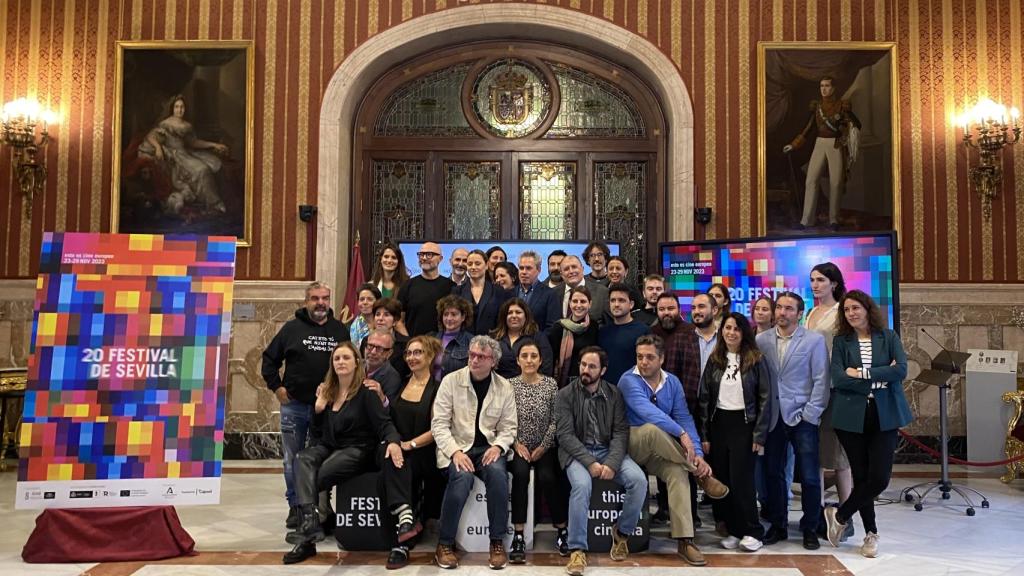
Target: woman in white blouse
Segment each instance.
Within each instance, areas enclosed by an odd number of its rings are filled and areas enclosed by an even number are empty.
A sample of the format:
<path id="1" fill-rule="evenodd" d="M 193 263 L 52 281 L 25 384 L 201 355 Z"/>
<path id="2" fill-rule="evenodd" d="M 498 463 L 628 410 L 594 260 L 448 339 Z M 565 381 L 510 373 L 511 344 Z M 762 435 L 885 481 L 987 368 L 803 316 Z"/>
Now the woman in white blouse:
<path id="1" fill-rule="evenodd" d="M 823 334 L 830 358 L 839 314 L 839 301 L 846 295 L 846 287 L 841 270 L 832 262 L 826 262 L 814 266 L 810 273 L 811 290 L 816 304 L 806 315 L 805 328 Z M 819 458 L 821 467 L 822 485 L 824 487 L 824 470 L 835 470 L 837 494 L 840 506 L 846 501 L 852 491 L 853 483 L 849 461 L 836 436 L 832 423 L 832 401 L 822 416 L 819 434 Z M 844 540 L 854 534 L 853 524 L 849 524 L 843 537 Z M 822 491 L 823 505 L 825 492 Z"/>
<path id="2" fill-rule="evenodd" d="M 738 312 L 726 312 L 723 317 L 716 345 L 707 363 L 700 381 L 699 400 L 702 428 L 699 435 L 705 439 L 704 452 L 710 455 L 710 464 L 720 479 L 730 487 L 730 493 L 720 502 L 729 534 L 721 542 L 722 547 L 753 552 L 761 548 L 764 530 L 759 521 L 754 484 L 754 457 L 763 447 L 769 427 L 768 408 L 771 386 L 768 366 L 756 343 L 753 331 L 747 318 Z"/>

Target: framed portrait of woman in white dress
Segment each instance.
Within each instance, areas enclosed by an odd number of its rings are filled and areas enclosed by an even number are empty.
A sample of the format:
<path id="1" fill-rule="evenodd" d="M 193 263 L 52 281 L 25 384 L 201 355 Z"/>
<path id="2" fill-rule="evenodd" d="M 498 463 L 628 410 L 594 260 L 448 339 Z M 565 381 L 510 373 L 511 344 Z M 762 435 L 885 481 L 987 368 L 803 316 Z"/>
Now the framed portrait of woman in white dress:
<path id="1" fill-rule="evenodd" d="M 235 235 L 240 246 L 247 246 L 250 240 L 253 148 L 253 45 L 251 41 L 162 41 L 158 42 L 119 42 L 117 46 L 114 131 L 115 137 L 111 231 L 125 233 Z"/>

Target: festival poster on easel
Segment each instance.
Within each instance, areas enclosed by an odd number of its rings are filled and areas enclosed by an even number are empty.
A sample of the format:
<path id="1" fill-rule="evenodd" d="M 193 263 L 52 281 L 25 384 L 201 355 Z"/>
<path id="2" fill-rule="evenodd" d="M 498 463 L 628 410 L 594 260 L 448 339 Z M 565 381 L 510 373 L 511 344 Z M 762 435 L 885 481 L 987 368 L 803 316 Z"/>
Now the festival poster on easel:
<path id="1" fill-rule="evenodd" d="M 68 233 L 45 233 L 37 282 L 27 387 L 21 433 L 16 509 L 198 504 L 218 504 L 222 461 L 225 392 L 231 321 L 236 242 L 234 237 Z"/>

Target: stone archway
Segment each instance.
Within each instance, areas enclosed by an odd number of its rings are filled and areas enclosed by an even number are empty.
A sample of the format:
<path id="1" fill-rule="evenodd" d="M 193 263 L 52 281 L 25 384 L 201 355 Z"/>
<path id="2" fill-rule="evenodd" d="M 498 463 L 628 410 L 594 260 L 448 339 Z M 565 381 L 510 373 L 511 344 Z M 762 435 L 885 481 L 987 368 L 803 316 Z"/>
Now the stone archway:
<path id="1" fill-rule="evenodd" d="M 317 250 L 316 278 L 333 283 L 339 290 L 343 286 L 350 252 L 347 238 L 351 208 L 352 134 L 357 105 L 372 82 L 393 66 L 417 54 L 451 44 L 454 37 L 463 42 L 513 35 L 519 38 L 548 41 L 575 46 L 628 67 L 647 82 L 661 101 L 668 131 L 666 156 L 668 219 L 668 240 L 684 240 L 693 238 L 693 106 L 687 89 L 671 60 L 647 40 L 605 20 L 577 12 L 551 6 L 515 4 L 465 6 L 415 18 L 371 38 L 354 50 L 342 63 L 327 86 L 321 108 L 319 131 Z"/>

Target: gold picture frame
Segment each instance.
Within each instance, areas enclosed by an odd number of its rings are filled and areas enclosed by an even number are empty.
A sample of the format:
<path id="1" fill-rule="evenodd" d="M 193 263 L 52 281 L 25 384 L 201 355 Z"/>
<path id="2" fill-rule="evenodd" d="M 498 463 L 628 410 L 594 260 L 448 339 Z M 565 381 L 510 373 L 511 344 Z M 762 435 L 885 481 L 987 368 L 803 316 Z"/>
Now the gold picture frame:
<path id="1" fill-rule="evenodd" d="M 252 212 L 254 137 L 254 45 L 252 41 L 187 41 L 117 42 L 116 50 L 113 169 L 110 231 L 127 233 L 236 235 L 238 246 L 250 246 Z"/>
<path id="2" fill-rule="evenodd" d="M 854 232 L 896 230 L 899 239 L 900 215 L 900 167 L 897 45 L 892 42 L 758 42 L 757 62 L 759 235 L 778 236 L 806 233 Z M 835 183 L 826 169 L 835 159 L 829 145 L 838 151 L 842 163 L 841 178 Z M 818 105 L 828 87 L 822 87 L 824 77 L 831 77 L 833 96 L 825 98 L 826 106 Z M 831 128 L 839 129 L 840 138 L 823 140 L 819 135 L 832 133 Z M 808 173 L 819 174 L 808 194 Z M 817 127 L 826 127 L 820 134 Z"/>

